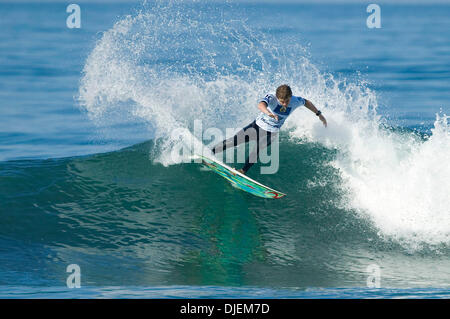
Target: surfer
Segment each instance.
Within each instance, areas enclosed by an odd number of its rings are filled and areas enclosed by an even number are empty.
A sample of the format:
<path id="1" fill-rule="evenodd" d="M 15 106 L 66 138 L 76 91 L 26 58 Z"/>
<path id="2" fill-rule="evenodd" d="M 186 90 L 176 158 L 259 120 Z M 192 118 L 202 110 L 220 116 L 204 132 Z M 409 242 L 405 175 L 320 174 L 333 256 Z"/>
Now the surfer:
<path id="1" fill-rule="evenodd" d="M 278 87 L 276 91 L 276 95 L 268 94 L 263 98 L 258 101 L 258 108 L 261 112 L 254 121 L 242 129 L 234 136 L 221 142 L 212 148 L 213 155 L 224 150 L 229 147 L 236 146 L 244 142 L 248 142 L 251 140 L 256 140 L 256 148 L 247 158 L 243 167 L 237 171 L 244 175 L 253 165 L 259 155 L 259 151 L 269 146 L 277 135 L 281 127 L 284 123 L 287 117 L 299 106 L 304 106 L 316 114 L 326 128 L 327 122 L 321 111 L 316 108 L 312 102 L 299 96 L 293 96 L 291 88 L 285 84 Z"/>

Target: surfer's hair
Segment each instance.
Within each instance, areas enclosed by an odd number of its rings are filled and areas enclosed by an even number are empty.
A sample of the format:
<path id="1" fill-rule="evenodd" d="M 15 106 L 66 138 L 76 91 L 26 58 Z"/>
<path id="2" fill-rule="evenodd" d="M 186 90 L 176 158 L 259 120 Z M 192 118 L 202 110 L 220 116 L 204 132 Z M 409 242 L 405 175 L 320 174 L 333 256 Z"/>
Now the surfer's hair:
<path id="1" fill-rule="evenodd" d="M 291 89 L 288 85 L 284 84 L 280 86 L 279 86 L 276 91 L 276 97 L 279 99 L 286 99 L 292 97 L 292 93 Z"/>

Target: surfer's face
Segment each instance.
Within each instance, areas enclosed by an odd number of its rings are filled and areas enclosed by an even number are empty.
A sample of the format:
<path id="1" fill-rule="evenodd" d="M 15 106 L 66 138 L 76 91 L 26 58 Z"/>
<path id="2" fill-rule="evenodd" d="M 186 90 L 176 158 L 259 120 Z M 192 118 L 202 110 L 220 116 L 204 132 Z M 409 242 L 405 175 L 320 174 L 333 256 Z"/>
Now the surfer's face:
<path id="1" fill-rule="evenodd" d="M 283 99 L 278 99 L 280 103 L 283 107 L 287 107 L 289 105 L 291 98 L 290 96 L 289 98 Z"/>

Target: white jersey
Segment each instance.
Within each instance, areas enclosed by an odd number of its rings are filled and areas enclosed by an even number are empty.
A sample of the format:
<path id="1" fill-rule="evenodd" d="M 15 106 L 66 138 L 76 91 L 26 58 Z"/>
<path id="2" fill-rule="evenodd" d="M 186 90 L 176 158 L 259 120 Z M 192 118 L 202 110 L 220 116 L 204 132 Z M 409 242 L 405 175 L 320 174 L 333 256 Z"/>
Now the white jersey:
<path id="1" fill-rule="evenodd" d="M 297 96 L 292 96 L 289 104 L 284 112 L 281 112 L 282 105 L 279 102 L 275 95 L 271 94 L 267 94 L 264 98 L 258 101 L 258 103 L 265 102 L 269 111 L 275 115 L 277 115 L 279 120 L 277 121 L 273 118 L 262 112 L 258 116 L 256 120 L 256 124 L 263 129 L 270 132 L 278 132 L 288 116 L 294 111 L 297 107 L 305 105 L 305 99 L 301 97 Z"/>

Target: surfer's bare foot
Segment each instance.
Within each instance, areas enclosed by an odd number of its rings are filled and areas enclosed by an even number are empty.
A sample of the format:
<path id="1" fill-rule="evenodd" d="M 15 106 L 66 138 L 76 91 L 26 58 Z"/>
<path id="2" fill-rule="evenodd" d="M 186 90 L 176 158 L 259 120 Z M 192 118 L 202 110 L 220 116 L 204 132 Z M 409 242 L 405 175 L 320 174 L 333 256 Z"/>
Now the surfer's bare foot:
<path id="1" fill-rule="evenodd" d="M 242 169 L 238 169 L 238 171 L 237 169 L 233 167 L 234 170 L 236 170 L 240 173 L 244 175 L 245 175 L 245 173 Z M 232 172 L 231 172 L 235 177 L 236 175 L 236 174 Z"/>

